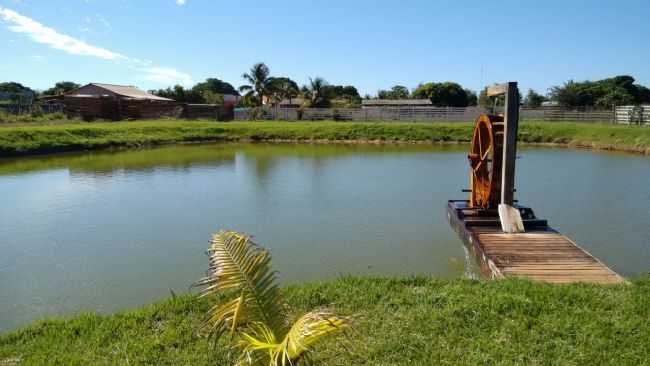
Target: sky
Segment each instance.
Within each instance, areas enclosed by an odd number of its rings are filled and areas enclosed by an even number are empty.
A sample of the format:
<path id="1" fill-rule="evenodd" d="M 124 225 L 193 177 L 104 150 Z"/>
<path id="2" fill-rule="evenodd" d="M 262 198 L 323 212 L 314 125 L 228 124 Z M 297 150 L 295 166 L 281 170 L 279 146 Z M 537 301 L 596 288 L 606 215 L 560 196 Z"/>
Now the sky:
<path id="1" fill-rule="evenodd" d="M 304 85 L 312 77 L 322 77 L 332 84 L 355 85 L 363 96 L 398 84 L 413 88 L 424 82 L 454 81 L 475 91 L 495 82 L 518 81 L 522 89 L 531 88 L 543 93 L 568 80 L 594 80 L 622 74 L 632 75 L 641 84 L 650 86 L 650 0 L 477 1 L 407 0 L 250 1 L 196 0 L 0 0 L 0 81 L 16 81 L 41 91 L 64 79 L 82 84 L 93 82 L 132 85 L 154 90 L 176 84 L 190 86 L 209 77 L 219 78 L 237 87 L 244 83 L 241 77 L 255 62 L 266 62 L 274 76 L 287 76 Z"/>

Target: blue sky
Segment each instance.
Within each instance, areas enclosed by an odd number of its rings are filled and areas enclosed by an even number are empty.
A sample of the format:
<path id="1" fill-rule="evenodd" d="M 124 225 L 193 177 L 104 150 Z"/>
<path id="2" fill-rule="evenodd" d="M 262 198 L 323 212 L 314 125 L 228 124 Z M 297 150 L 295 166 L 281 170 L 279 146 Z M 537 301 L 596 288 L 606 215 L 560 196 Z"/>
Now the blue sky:
<path id="1" fill-rule="evenodd" d="M 243 82 L 240 75 L 261 60 L 269 65 L 273 75 L 290 77 L 302 85 L 309 77 L 320 76 L 332 83 L 353 84 L 364 94 L 399 84 L 414 88 L 418 83 L 432 81 L 455 81 L 476 91 L 488 83 L 518 80 L 522 88 L 533 88 L 542 92 L 569 79 L 579 80 L 604 78 L 620 74 L 632 75 L 642 84 L 650 87 L 650 0 L 481 1 L 364 1 L 312 1 L 132 0 L 0 0 L 0 81 L 17 81 L 37 89 L 44 89 L 61 80 L 71 80 L 79 83 L 96 82 L 137 85 L 145 89 L 164 87 L 176 83 L 191 84 L 214 76 L 238 86 Z"/>

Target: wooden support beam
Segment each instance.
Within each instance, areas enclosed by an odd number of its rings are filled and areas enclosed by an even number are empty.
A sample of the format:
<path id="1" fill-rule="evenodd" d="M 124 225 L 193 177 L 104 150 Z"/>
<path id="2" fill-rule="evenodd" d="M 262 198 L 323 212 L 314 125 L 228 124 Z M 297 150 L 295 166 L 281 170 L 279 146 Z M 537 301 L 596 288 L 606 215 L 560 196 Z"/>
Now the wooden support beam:
<path id="1" fill-rule="evenodd" d="M 502 172 L 501 199 L 501 203 L 512 206 L 514 199 L 515 175 L 515 163 L 517 147 L 517 140 L 519 117 L 519 95 L 517 82 L 508 82 L 506 85 L 506 107 L 504 119 L 504 138 Z"/>
<path id="2" fill-rule="evenodd" d="M 499 95 L 506 94 L 507 90 L 508 84 L 496 84 L 498 85 L 488 86 L 486 92 L 486 93 L 488 97 L 497 96 Z"/>

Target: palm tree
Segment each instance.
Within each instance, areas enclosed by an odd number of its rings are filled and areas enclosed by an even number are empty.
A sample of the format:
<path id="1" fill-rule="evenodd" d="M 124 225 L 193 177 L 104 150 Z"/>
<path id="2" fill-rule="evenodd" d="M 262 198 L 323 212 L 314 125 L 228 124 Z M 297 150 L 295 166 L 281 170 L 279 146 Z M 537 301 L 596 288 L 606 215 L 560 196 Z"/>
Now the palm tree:
<path id="1" fill-rule="evenodd" d="M 272 78 L 270 78 L 270 69 L 262 62 L 256 64 L 250 69 L 249 73 L 245 73 L 241 76 L 250 84 L 240 86 L 239 90 L 246 93 L 245 96 L 250 98 L 254 97 L 258 106 L 263 104 L 263 97 L 271 95 L 271 86 Z"/>
<path id="2" fill-rule="evenodd" d="M 235 346 L 242 351 L 237 365 L 261 365 L 276 366 L 293 365 L 306 358 L 313 345 L 324 337 L 340 331 L 350 325 L 350 319 L 335 315 L 325 310 L 317 310 L 307 313 L 291 323 L 286 312 L 286 306 L 276 282 L 275 272 L 271 271 L 271 259 L 268 251 L 255 244 L 249 236 L 231 231 L 220 231 L 213 236 L 208 252 L 209 258 L 209 267 L 208 274 L 196 284 L 203 287 L 200 296 L 209 296 L 216 299 L 222 294 L 234 294 L 234 298 L 214 305 L 208 312 L 204 326 L 216 341 L 224 334 L 229 332 L 235 341 Z"/>
<path id="3" fill-rule="evenodd" d="M 302 91 L 304 95 L 309 101 L 310 106 L 315 107 L 327 107 L 332 97 L 332 90 L 326 80 L 320 77 L 313 78 L 315 79 L 310 78 L 309 86 L 303 86 Z"/>

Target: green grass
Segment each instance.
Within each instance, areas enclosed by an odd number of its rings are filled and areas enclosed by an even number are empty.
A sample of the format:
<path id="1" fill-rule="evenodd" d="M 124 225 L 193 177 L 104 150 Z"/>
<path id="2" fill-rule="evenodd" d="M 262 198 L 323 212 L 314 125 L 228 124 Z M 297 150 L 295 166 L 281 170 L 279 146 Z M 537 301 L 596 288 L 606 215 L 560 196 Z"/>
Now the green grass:
<path id="1" fill-rule="evenodd" d="M 438 280 L 420 277 L 402 279 L 345 277 L 331 282 L 296 285 L 283 290 L 296 313 L 322 306 L 330 306 L 340 313 L 357 315 L 357 321 L 346 342 L 351 352 L 344 352 L 330 340 L 319 346 L 316 361 L 317 365 L 426 365 L 449 364 L 560 365 L 644 365 L 650 364 L 650 278 L 637 279 L 630 284 L 606 287 L 594 285 L 551 285 L 513 280 L 489 282 L 462 280 Z M 0 364 L 5 365 L 17 360 L 22 364 L 109 365 L 119 364 L 192 365 L 226 365 L 226 352 L 220 343 L 213 352 L 209 343 L 196 330 L 208 306 L 207 302 L 186 294 L 139 309 L 108 316 L 85 314 L 66 320 L 46 320 L 0 337 Z"/>
<path id="2" fill-rule="evenodd" d="M 56 123 L 49 125 L 0 126 L 0 155 L 16 155 L 110 148 L 137 147 L 160 144 L 211 141 L 238 141 L 242 140 L 263 141 L 275 140 L 308 141 L 324 140 L 349 141 L 418 142 L 430 143 L 455 142 L 467 143 L 471 137 L 472 123 L 423 123 L 391 122 L 352 123 L 344 122 L 235 122 L 225 123 L 202 121 L 156 120 L 157 121 L 79 123 Z M 551 143 L 573 146 L 631 151 L 650 154 L 650 128 L 595 124 L 526 122 L 520 126 L 520 141 L 527 143 Z"/>

